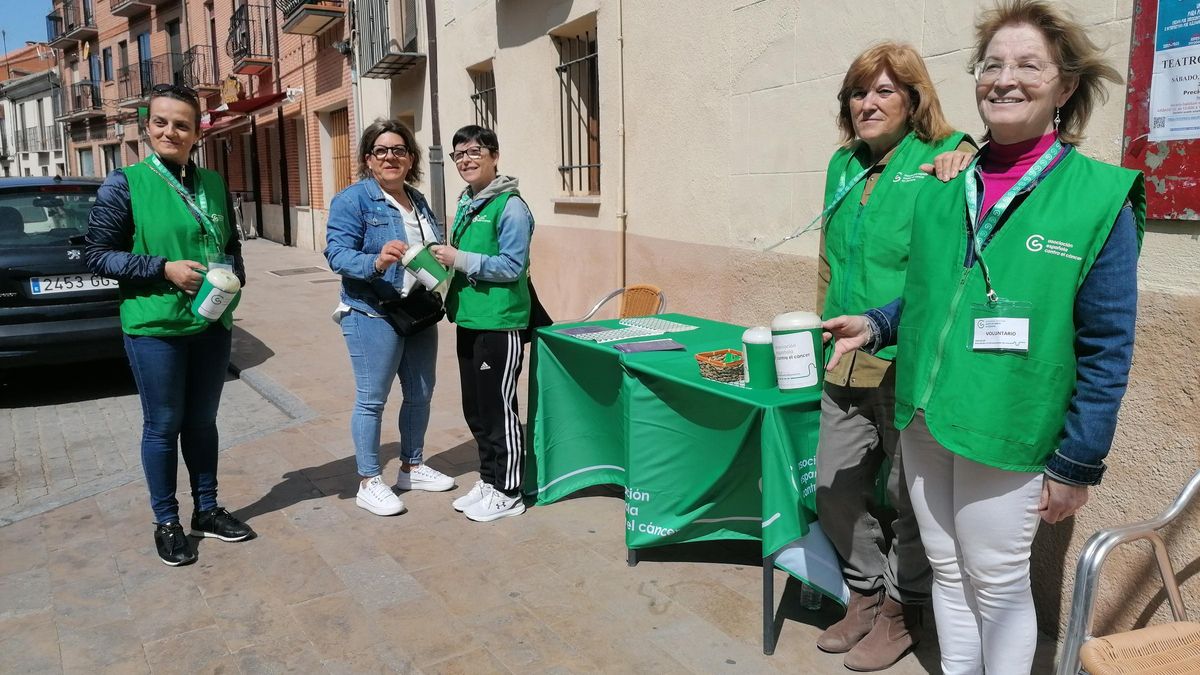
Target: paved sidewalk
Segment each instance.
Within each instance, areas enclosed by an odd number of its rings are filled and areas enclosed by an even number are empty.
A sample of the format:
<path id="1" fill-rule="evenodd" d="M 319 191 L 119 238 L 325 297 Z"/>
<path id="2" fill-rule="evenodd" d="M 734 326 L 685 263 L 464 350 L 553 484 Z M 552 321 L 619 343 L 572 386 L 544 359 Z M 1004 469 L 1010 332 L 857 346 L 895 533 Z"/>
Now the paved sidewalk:
<path id="1" fill-rule="evenodd" d="M 11 375 L 0 398 L 0 527 L 143 478 L 138 451 L 142 422 L 142 411 L 133 379 L 125 362 L 115 361 L 29 370 Z M 217 421 L 223 449 L 278 430 L 296 422 L 246 382 L 231 376 L 225 385 Z"/>
<path id="2" fill-rule="evenodd" d="M 244 381 L 294 412 L 301 422 L 229 448 L 221 454 L 221 501 L 251 523 L 261 536 L 245 544 L 199 541 L 199 562 L 186 568 L 167 568 L 154 555 L 146 492 L 140 480 L 0 528 L 0 662 L 5 672 L 593 673 L 844 672 L 840 657 L 819 653 L 812 641 L 839 612 L 807 613 L 798 607 L 798 587 L 777 572 L 777 601 L 783 601 L 780 644 L 773 658 L 761 655 L 760 573 L 753 544 L 682 547 L 647 552 L 636 569 L 625 566 L 623 501 L 600 491 L 489 524 L 470 523 L 448 505 L 477 479 L 475 449 L 461 418 L 452 326 L 442 323 L 437 386 L 426 450 L 428 463 L 457 477 L 459 488 L 447 494 L 404 494 L 408 512 L 392 519 L 373 516 L 354 506 L 356 479 L 348 426 L 354 386 L 339 328 L 329 319 L 339 287 L 327 269 L 276 276 L 268 272 L 325 266 L 322 256 L 259 240 L 246 243 L 249 284 L 238 314 L 234 361 Z M 888 672 L 898 675 L 937 672 L 932 634 L 919 651 Z M 397 429 L 385 424 L 386 478 L 396 472 Z M 398 386 L 385 415 L 395 421 L 399 402 Z"/>

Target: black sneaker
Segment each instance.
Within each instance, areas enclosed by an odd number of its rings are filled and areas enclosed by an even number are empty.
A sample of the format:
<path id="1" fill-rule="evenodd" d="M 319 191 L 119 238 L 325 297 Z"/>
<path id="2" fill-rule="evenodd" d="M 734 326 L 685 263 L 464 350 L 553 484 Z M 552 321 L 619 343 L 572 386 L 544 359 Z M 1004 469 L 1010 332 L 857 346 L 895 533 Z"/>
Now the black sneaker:
<path id="1" fill-rule="evenodd" d="M 191 521 L 192 535 L 200 537 L 213 537 L 228 542 L 237 542 L 246 540 L 255 536 L 254 531 L 247 525 L 231 515 L 222 507 L 217 507 L 204 511 L 194 512 Z"/>
<path id="2" fill-rule="evenodd" d="M 181 525 L 177 522 L 156 525 L 154 537 L 158 554 L 162 562 L 169 566 L 180 566 L 194 563 L 197 555 L 192 551 L 187 537 Z"/>

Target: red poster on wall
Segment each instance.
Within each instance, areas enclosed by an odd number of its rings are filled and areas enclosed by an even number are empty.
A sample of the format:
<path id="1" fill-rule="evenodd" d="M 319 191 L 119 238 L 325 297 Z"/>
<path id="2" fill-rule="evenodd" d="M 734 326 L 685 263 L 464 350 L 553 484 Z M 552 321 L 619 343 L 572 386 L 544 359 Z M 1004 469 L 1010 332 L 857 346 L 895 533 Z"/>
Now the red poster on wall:
<path id="1" fill-rule="evenodd" d="M 1136 0 L 1134 9 L 1122 157 L 1122 166 L 1141 170 L 1146 174 L 1147 202 L 1147 218 L 1174 220 L 1200 220 L 1200 160 L 1188 161 L 1188 156 L 1200 157 L 1200 140 L 1149 142 L 1150 122 L 1150 95 L 1156 43 L 1155 38 L 1159 0 Z"/>

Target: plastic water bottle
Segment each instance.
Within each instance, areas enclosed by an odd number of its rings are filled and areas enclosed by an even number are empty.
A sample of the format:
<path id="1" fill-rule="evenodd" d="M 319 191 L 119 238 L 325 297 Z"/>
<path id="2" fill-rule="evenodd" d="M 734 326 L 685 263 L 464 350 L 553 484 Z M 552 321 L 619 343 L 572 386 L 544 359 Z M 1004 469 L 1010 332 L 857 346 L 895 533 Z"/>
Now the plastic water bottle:
<path id="1" fill-rule="evenodd" d="M 801 606 L 805 609 L 811 611 L 817 611 L 821 609 L 823 597 L 821 593 L 807 584 L 802 584 L 800 599 Z"/>

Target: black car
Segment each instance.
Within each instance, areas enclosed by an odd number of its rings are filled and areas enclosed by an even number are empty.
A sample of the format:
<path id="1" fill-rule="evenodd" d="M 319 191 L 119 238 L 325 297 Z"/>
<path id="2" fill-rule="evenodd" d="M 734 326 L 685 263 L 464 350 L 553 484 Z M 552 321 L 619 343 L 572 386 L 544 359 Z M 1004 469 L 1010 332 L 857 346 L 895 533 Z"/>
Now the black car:
<path id="1" fill-rule="evenodd" d="M 0 368 L 120 357 L 123 347 L 118 310 L 118 292 L 115 280 L 92 274 L 85 265 L 83 253 L 89 213 L 101 182 L 97 178 L 0 178 Z"/>

